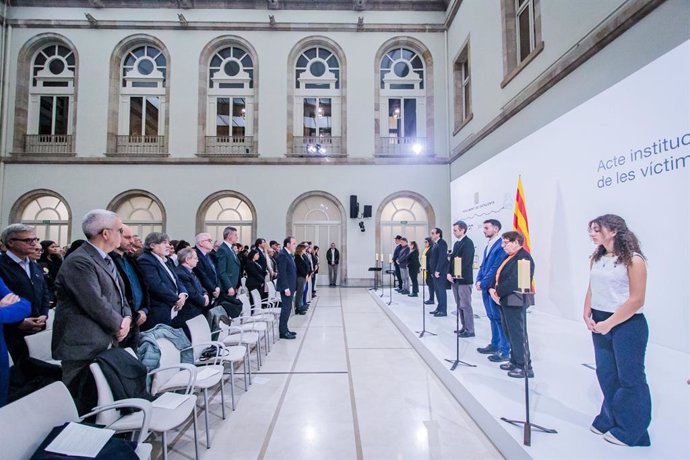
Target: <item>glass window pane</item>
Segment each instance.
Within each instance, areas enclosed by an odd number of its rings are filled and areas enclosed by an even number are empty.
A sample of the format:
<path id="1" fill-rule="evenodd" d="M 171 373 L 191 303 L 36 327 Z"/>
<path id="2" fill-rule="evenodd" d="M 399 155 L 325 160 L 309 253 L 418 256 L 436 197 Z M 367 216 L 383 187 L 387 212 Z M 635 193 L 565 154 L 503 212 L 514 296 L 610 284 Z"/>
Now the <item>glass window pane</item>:
<path id="1" fill-rule="evenodd" d="M 389 115 L 388 122 L 388 129 L 389 137 L 395 137 L 402 136 L 402 133 L 400 132 L 401 120 L 402 113 L 401 112 L 401 99 L 392 98 L 388 100 L 388 111 Z"/>
<path id="2" fill-rule="evenodd" d="M 413 57 L 415 54 L 414 52 L 408 49 L 403 49 L 402 52 L 402 58 L 408 61 L 410 61 Z"/>
<path id="3" fill-rule="evenodd" d="M 54 99 L 52 96 L 42 96 L 40 99 L 39 129 L 38 133 L 42 135 L 48 135 L 52 134 L 53 105 Z"/>
<path id="4" fill-rule="evenodd" d="M 251 58 L 247 53 L 241 60 L 240 58 L 240 60 L 242 64 L 245 68 L 249 68 L 253 67 L 253 64 Z"/>
<path id="5" fill-rule="evenodd" d="M 142 135 L 143 107 L 143 97 L 130 97 L 130 111 L 129 136 L 137 136 Z"/>
<path id="6" fill-rule="evenodd" d="M 320 48 L 318 51 L 318 57 L 322 59 L 326 60 L 330 57 L 332 53 L 326 49 Z"/>
<path id="7" fill-rule="evenodd" d="M 303 105 L 304 120 L 303 135 L 305 137 L 311 137 L 316 136 L 316 117 L 317 109 L 316 105 L 317 101 L 315 98 L 305 98 Z"/>
<path id="8" fill-rule="evenodd" d="M 69 97 L 56 97 L 55 120 L 55 129 L 54 134 L 59 134 L 66 135 L 68 129 L 69 101 Z"/>
<path id="9" fill-rule="evenodd" d="M 233 122 L 232 131 L 233 136 L 245 136 L 245 126 L 246 106 L 244 98 L 233 98 L 233 113 L 232 118 Z"/>
<path id="10" fill-rule="evenodd" d="M 221 59 L 225 59 L 231 56 L 232 49 L 229 47 L 221 50 L 220 50 L 218 54 L 223 58 Z"/>
<path id="11" fill-rule="evenodd" d="M 217 101 L 216 129 L 216 136 L 229 136 L 230 130 L 230 98 L 218 98 Z"/>
<path id="12" fill-rule="evenodd" d="M 312 48 L 304 52 L 304 55 L 310 60 L 317 56 L 317 52 L 316 48 Z"/>
<path id="13" fill-rule="evenodd" d="M 531 51 L 530 30 L 529 9 L 525 9 L 518 17 L 519 42 L 518 46 L 519 46 L 520 61 L 524 60 L 528 56 Z"/>
<path id="14" fill-rule="evenodd" d="M 404 99 L 404 137 L 416 137 L 416 99 Z"/>
<path id="15" fill-rule="evenodd" d="M 146 117 L 145 136 L 158 136 L 159 115 L 160 101 L 159 97 L 147 97 L 146 113 Z"/>

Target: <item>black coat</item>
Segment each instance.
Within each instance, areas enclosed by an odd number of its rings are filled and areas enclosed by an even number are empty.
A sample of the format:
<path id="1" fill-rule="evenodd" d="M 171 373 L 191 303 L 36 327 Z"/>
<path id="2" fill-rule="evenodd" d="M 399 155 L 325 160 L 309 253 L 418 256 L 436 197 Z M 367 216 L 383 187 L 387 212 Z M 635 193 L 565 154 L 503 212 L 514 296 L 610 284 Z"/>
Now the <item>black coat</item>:
<path id="1" fill-rule="evenodd" d="M 421 266 L 419 256 L 419 252 L 416 248 L 410 252 L 408 259 L 408 267 L 410 275 L 415 275 L 419 273 Z"/>
<path id="2" fill-rule="evenodd" d="M 475 251 L 474 243 L 467 235 L 461 240 L 455 242 L 450 259 L 448 272 L 451 276 L 455 276 L 454 267 L 455 269 L 455 257 L 461 257 L 461 272 L 462 278 L 454 280 L 454 283 L 462 285 L 474 284 L 473 279 L 473 266 Z"/>
<path id="3" fill-rule="evenodd" d="M 298 278 L 305 278 L 309 273 L 309 269 L 308 264 L 305 259 L 303 254 L 302 256 L 294 255 L 295 262 L 296 268 Z"/>
<path id="4" fill-rule="evenodd" d="M 210 294 L 219 286 L 219 283 L 215 267 L 215 263 L 212 257 L 212 252 L 210 252 L 205 256 L 200 249 L 196 248 L 195 249 L 199 261 L 197 265 L 193 270 L 195 275 L 196 275 L 204 289 Z"/>
<path id="5" fill-rule="evenodd" d="M 250 292 L 255 289 L 261 292 L 265 282 L 266 269 L 261 266 L 258 262 L 251 261 L 247 261 L 246 270 L 247 275 L 246 284 L 247 288 Z"/>
<path id="6" fill-rule="evenodd" d="M 144 311 L 144 313 L 148 314 L 150 306 L 150 297 L 144 276 L 134 256 L 133 255 L 125 253 L 122 257 L 114 251 L 109 254 L 115 263 L 117 270 L 125 285 L 125 297 L 134 314 L 134 306 L 131 282 L 125 272 L 122 259 L 126 259 L 133 267 L 142 290 L 142 299 L 140 309 Z M 136 321 L 136 317 L 132 319 Z"/>
<path id="7" fill-rule="evenodd" d="M 182 309 L 178 311 L 176 317 L 172 319 L 171 324 L 173 327 L 180 328 L 184 326 L 187 320 L 191 319 L 201 314 L 208 309 L 209 305 L 205 306 L 204 294 L 207 294 L 194 272 L 181 265 L 175 268 L 175 273 L 183 286 L 187 291 L 188 296 Z"/>
<path id="8" fill-rule="evenodd" d="M 171 272 L 175 280 L 172 279 L 155 255 L 150 252 L 146 251 L 137 259 L 150 293 L 150 310 L 147 320 L 142 326 L 143 331 L 149 329 L 160 323 L 170 325 L 170 310 L 177 301 L 180 293 L 186 293 L 186 290 L 172 269 Z"/>

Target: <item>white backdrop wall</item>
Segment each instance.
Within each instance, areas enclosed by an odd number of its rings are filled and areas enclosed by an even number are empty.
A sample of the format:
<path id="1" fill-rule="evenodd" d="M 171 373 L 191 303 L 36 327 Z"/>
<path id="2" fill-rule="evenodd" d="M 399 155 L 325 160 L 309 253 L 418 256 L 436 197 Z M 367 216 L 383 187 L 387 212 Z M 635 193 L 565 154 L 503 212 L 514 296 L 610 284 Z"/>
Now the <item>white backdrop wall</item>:
<path id="1" fill-rule="evenodd" d="M 486 241 L 481 232 L 481 223 L 488 218 L 498 218 L 507 230 L 512 229 L 513 208 L 518 174 L 523 178 L 533 253 L 536 263 L 537 309 L 573 320 L 581 319 L 583 300 L 588 281 L 588 257 L 594 249 L 587 234 L 587 224 L 594 217 L 607 213 L 621 214 L 641 240 L 643 250 L 648 259 L 648 280 L 645 312 L 651 327 L 650 342 L 690 353 L 690 336 L 687 332 L 690 325 L 690 288 L 687 271 L 690 247 L 686 242 L 686 232 L 690 224 L 690 95 L 690 40 L 477 167 L 451 182 L 451 217 L 465 219 L 471 227 L 469 234 L 480 252 Z"/>

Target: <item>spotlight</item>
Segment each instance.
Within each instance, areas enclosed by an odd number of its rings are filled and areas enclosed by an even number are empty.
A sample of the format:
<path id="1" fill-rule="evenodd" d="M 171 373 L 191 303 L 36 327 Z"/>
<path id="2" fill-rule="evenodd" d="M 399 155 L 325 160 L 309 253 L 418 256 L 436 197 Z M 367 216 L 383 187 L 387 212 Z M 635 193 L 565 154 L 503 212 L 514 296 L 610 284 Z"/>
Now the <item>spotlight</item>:
<path id="1" fill-rule="evenodd" d="M 274 15 L 269 15 L 269 23 L 272 27 L 273 26 L 277 23 L 276 22 Z"/>
<path id="2" fill-rule="evenodd" d="M 188 22 L 187 20 L 183 14 L 179 13 L 178 15 L 178 19 L 180 23 L 181 26 L 184 27 L 188 26 Z"/>
<path id="3" fill-rule="evenodd" d="M 362 221 L 359 222 L 359 227 L 361 232 L 365 232 L 365 229 L 364 222 Z"/>
<path id="4" fill-rule="evenodd" d="M 415 154 L 418 155 L 423 151 L 423 148 L 421 144 L 417 143 L 413 145 L 412 149 Z"/>
<path id="5" fill-rule="evenodd" d="M 98 21 L 89 13 L 85 13 L 85 16 L 91 26 L 95 26 L 94 27 L 98 25 Z"/>

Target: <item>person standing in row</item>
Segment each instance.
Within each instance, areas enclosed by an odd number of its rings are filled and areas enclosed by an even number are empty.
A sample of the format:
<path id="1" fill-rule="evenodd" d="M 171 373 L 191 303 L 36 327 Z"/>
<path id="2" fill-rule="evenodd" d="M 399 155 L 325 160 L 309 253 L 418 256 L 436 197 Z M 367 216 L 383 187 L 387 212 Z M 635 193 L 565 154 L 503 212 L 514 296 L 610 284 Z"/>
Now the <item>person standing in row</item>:
<path id="1" fill-rule="evenodd" d="M 596 218 L 589 223 L 590 236 L 596 247 L 590 262 L 590 283 L 585 297 L 583 318 L 592 335 L 595 353 L 597 378 L 604 397 L 600 412 L 595 418 L 591 426 L 591 430 L 613 444 L 628 446 L 647 446 L 651 444 L 648 429 L 651 419 L 651 397 L 646 378 L 644 362 L 649 333 L 648 325 L 643 312 L 647 278 L 646 261 L 641 251 L 638 239 L 628 227 L 624 219 L 616 215 L 607 214 Z"/>
<path id="2" fill-rule="evenodd" d="M 430 251 L 433 246 L 433 240 L 429 237 L 425 237 L 425 246 L 422 255 L 425 261 L 425 266 L 421 268 L 425 269 L 424 276 L 424 281 L 429 289 L 429 299 L 424 301 L 424 304 L 429 305 L 435 304 L 435 298 L 433 281 L 433 277 L 430 271 Z"/>
<path id="3" fill-rule="evenodd" d="M 329 272 L 329 286 L 337 286 L 337 275 L 340 258 L 340 253 L 336 246 L 335 242 L 332 242 L 326 256 Z"/>
<path id="4" fill-rule="evenodd" d="M 221 300 L 225 298 L 235 298 L 240 281 L 241 267 L 240 258 L 233 248 L 238 239 L 237 229 L 233 227 L 226 227 L 223 232 L 223 242 L 217 250 L 217 272 L 220 284 L 220 296 Z"/>
<path id="5" fill-rule="evenodd" d="M 420 269 L 420 263 L 418 246 L 415 240 L 410 243 L 410 254 L 408 260 L 408 265 L 409 275 L 411 283 L 412 292 L 407 296 L 412 297 L 418 297 L 418 292 L 419 288 L 418 281 L 418 276 Z"/>
<path id="6" fill-rule="evenodd" d="M 279 252 L 277 258 L 277 270 L 278 274 L 276 282 L 276 289 L 281 293 L 281 310 L 279 320 L 279 334 L 280 338 L 289 339 L 296 339 L 296 333 L 288 330 L 288 322 L 293 304 L 293 300 L 297 287 L 297 272 L 293 253 L 296 246 L 296 241 L 294 237 L 289 236 L 284 239 L 283 247 Z"/>
<path id="7" fill-rule="evenodd" d="M 447 244 L 442 237 L 442 230 L 438 228 L 431 229 L 431 236 L 433 243 L 428 259 L 430 272 L 433 278 L 434 290 L 437 302 L 437 308 L 430 313 L 437 317 L 442 317 L 447 316 L 447 307 L 446 276 L 448 272 L 448 267 Z"/>
<path id="8" fill-rule="evenodd" d="M 457 307 L 457 313 L 460 317 L 461 329 L 455 331 L 461 338 L 475 337 L 474 320 L 474 316 L 471 303 L 473 279 L 473 265 L 475 249 L 473 241 L 466 235 L 467 229 L 467 225 L 464 221 L 460 220 L 453 224 L 453 234 L 458 239 L 454 244 L 452 253 L 450 258 L 449 269 L 447 276 L 448 281 L 451 283 L 451 287 Z M 455 273 L 455 264 L 454 262 L 456 257 L 461 258 L 461 273 Z M 456 276 L 462 276 L 457 279 Z"/>

